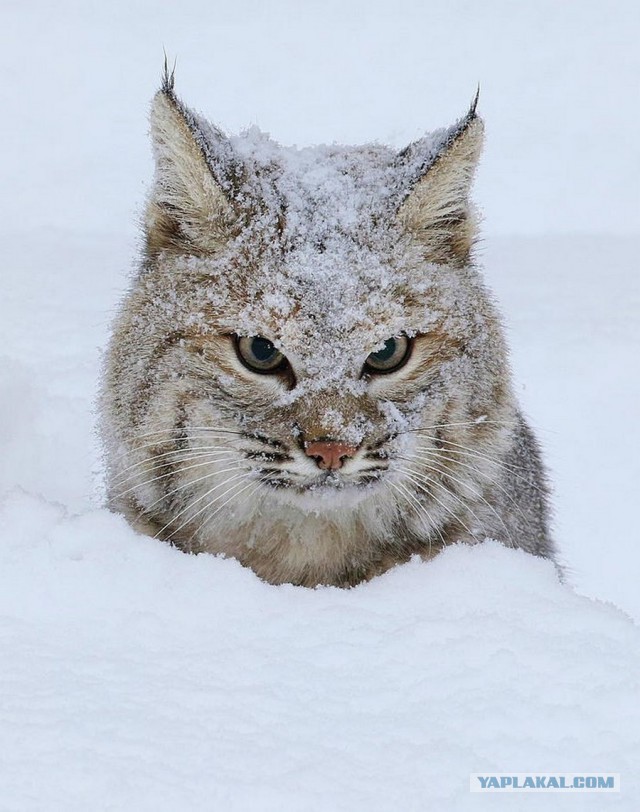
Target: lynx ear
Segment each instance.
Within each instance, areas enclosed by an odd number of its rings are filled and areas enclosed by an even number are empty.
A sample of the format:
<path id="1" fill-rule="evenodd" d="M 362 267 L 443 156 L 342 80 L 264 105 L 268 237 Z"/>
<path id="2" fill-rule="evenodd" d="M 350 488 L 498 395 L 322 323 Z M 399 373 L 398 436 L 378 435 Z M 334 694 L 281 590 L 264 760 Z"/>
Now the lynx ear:
<path id="1" fill-rule="evenodd" d="M 398 209 L 398 218 L 402 225 L 424 243 L 433 262 L 464 264 L 469 261 L 477 228 L 477 218 L 468 196 L 482 148 L 483 138 L 483 123 L 476 113 L 477 96 L 468 114 L 454 126 L 412 144 L 399 156 L 409 176 L 410 190 Z"/>
<path id="2" fill-rule="evenodd" d="M 155 181 L 146 212 L 147 253 L 152 257 L 162 251 L 178 251 L 205 252 L 214 251 L 226 242 L 232 234 L 237 217 L 232 202 L 234 161 L 230 144 L 222 133 L 201 120 L 177 99 L 173 91 L 173 77 L 165 71 L 163 86 L 153 99 L 150 120 L 155 166 Z"/>

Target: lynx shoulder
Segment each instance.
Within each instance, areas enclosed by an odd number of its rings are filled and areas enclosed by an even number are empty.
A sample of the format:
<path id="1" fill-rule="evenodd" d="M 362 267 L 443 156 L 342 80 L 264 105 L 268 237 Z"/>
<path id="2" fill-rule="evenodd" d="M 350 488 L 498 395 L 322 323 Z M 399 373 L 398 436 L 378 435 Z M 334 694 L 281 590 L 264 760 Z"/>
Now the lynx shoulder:
<path id="1" fill-rule="evenodd" d="M 137 528 L 188 551 L 231 555 L 272 583 L 353 585 L 417 554 L 428 558 L 455 541 L 474 543 L 490 537 L 540 556 L 555 557 L 548 529 L 546 484 L 537 445 L 514 397 L 502 326 L 472 256 L 477 227 L 469 193 L 482 145 L 483 125 L 474 105 L 456 125 L 428 135 L 399 152 L 383 146 L 284 148 L 256 130 L 231 138 L 188 109 L 176 95 L 169 75 L 152 103 L 151 128 L 156 171 L 145 214 L 143 257 L 113 328 L 105 366 L 101 405 L 111 504 Z"/>

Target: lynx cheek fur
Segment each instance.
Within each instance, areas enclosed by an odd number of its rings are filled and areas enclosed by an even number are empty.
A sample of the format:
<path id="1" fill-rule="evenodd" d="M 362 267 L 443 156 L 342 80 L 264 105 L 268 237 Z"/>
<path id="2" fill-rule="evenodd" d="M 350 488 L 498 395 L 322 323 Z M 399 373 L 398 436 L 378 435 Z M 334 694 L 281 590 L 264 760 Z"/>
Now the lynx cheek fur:
<path id="1" fill-rule="evenodd" d="M 285 149 L 255 130 L 230 138 L 189 110 L 174 94 L 173 76 L 166 75 L 152 106 L 151 127 L 156 165 L 155 183 L 146 209 L 144 257 L 116 321 L 106 361 L 102 398 L 102 423 L 108 463 L 111 504 L 126 515 L 133 526 L 190 552 L 204 551 L 234 556 L 270 583 L 353 585 L 417 554 L 427 558 L 454 541 L 474 543 L 490 537 L 546 558 L 555 556 L 547 525 L 546 489 L 537 445 L 515 402 L 500 321 L 471 257 L 477 227 L 468 194 L 481 149 L 483 128 L 475 106 L 453 127 L 431 134 L 398 153 L 381 145 Z"/>

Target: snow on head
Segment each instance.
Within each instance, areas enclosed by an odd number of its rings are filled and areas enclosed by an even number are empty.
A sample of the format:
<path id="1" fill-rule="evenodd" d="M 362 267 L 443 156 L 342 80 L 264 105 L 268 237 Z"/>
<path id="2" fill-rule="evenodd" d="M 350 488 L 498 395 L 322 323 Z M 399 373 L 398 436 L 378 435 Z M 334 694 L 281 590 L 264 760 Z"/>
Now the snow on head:
<path id="1" fill-rule="evenodd" d="M 283 350 L 299 359 L 308 375 L 303 389 L 318 387 L 332 380 L 352 380 L 368 354 L 387 338 L 409 328 L 403 303 L 411 276 L 405 245 L 400 246 L 392 211 L 400 196 L 395 152 L 383 146 L 347 147 L 283 148 L 254 129 L 231 141 L 235 150 L 241 155 L 250 175 L 248 197 L 266 202 L 266 213 L 250 222 L 239 238 L 251 266 L 247 273 L 246 306 L 226 320 L 230 328 L 250 334 L 269 334 Z M 229 258 L 226 253 L 217 260 L 223 282 Z M 423 328 L 431 319 L 425 307 L 421 316 Z"/>
<path id="2" fill-rule="evenodd" d="M 474 337 L 487 334 L 487 322 L 495 318 L 478 276 L 469 262 L 445 261 L 439 239 L 453 239 L 451 229 L 442 236 L 438 212 L 433 223 L 427 223 L 418 241 L 407 231 L 397 212 L 410 192 L 469 120 L 465 118 L 455 126 L 427 136 L 400 154 L 383 145 L 283 147 L 255 127 L 223 142 L 225 160 L 234 155 L 234 174 L 242 176 L 231 193 L 234 202 L 244 213 L 241 228 L 225 246 L 200 258 L 184 255 L 168 262 L 170 273 L 216 280 L 199 288 L 197 299 L 171 316 L 206 330 L 214 327 L 245 335 L 265 335 L 298 364 L 299 373 L 297 389 L 284 397 L 287 402 L 336 383 L 356 393 L 363 390 L 359 380 L 364 360 L 390 337 L 402 334 L 411 336 L 440 328 L 471 344 Z M 220 133 L 191 113 L 210 167 L 220 164 Z M 163 302 L 165 307 L 180 309 L 184 293 Z M 461 215 L 447 208 L 449 221 Z"/>

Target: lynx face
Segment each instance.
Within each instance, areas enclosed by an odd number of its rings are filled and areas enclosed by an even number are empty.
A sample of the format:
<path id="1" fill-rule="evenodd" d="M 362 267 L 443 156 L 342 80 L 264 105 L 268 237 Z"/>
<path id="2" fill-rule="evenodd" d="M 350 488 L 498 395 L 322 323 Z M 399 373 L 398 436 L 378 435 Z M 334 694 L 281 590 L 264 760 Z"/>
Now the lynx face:
<path id="1" fill-rule="evenodd" d="M 482 126 L 473 108 L 457 125 L 421 140 L 400 153 L 381 146 L 284 149 L 256 131 L 230 139 L 194 115 L 174 96 L 172 79 L 168 77 L 153 103 L 151 124 L 157 170 L 145 222 L 146 256 L 117 322 L 108 357 L 103 396 L 104 432 L 108 450 L 111 499 L 138 526 L 187 550 L 233 554 L 269 581 L 303 583 L 356 583 L 417 552 L 426 556 L 450 541 L 480 539 L 507 523 L 487 497 L 489 485 L 499 479 L 517 420 L 500 326 L 470 257 L 475 228 L 468 192 L 481 146 Z"/>

